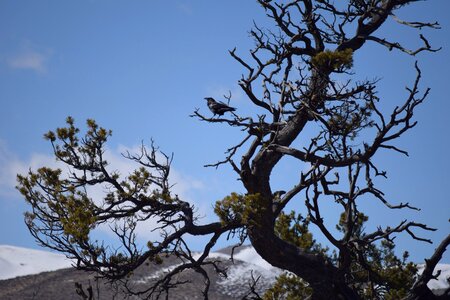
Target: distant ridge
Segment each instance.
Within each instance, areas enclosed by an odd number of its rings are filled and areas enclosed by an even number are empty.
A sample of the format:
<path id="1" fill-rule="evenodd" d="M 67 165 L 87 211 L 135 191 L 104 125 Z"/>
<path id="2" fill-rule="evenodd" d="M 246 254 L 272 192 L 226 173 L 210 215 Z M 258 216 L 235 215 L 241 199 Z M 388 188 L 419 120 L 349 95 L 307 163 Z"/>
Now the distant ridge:
<path id="1" fill-rule="evenodd" d="M 43 251 L 12 246 L 0 245 L 0 300 L 31 299 L 38 300 L 81 299 L 75 292 L 75 282 L 82 283 L 85 288 L 90 284 L 95 285 L 94 274 L 78 271 L 70 267 L 72 262 L 60 254 Z M 273 284 L 275 279 L 282 271 L 273 267 L 263 260 L 251 246 L 245 246 L 234 249 L 234 264 L 230 260 L 231 246 L 211 253 L 210 257 L 223 259 L 223 266 L 228 268 L 228 278 L 220 277 L 210 268 L 206 268 L 211 278 L 210 298 L 215 300 L 240 299 L 248 292 L 252 274 L 255 278 L 259 278 L 257 288 L 261 293 Z M 148 267 L 144 266 L 138 268 L 132 277 L 132 281 L 136 287 L 147 287 L 150 282 L 172 268 L 179 263 L 178 259 L 168 256 L 161 265 Z M 181 275 L 180 279 L 189 279 L 191 283 L 175 289 L 171 292 L 169 299 L 203 299 L 201 293 L 203 279 L 193 271 L 188 271 Z M 113 299 L 116 295 L 118 299 L 135 299 L 113 288 L 101 279 L 98 283 L 98 296 L 94 299 Z M 438 280 L 432 280 L 428 285 L 432 290 L 441 291 L 450 285 L 447 279 L 450 275 L 450 264 L 439 264 L 435 270 L 442 270 Z"/>

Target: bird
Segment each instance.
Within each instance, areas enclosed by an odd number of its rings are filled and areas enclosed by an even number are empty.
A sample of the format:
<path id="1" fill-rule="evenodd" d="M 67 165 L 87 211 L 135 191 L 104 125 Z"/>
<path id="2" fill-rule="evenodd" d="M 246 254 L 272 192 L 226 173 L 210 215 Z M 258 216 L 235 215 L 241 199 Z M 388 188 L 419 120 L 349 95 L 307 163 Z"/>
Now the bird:
<path id="1" fill-rule="evenodd" d="M 205 100 L 206 98 L 208 107 L 213 114 L 216 115 L 222 116 L 225 112 L 231 112 L 237 110 L 233 107 L 231 107 L 226 104 L 222 102 L 217 102 L 214 98 L 210 97 L 206 97 L 204 98 Z"/>

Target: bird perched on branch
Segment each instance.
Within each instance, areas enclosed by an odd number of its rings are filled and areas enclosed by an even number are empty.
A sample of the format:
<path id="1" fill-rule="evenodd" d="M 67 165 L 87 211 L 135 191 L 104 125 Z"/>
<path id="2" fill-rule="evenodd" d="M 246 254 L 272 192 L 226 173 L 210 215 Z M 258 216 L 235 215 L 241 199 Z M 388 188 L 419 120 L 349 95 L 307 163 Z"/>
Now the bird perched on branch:
<path id="1" fill-rule="evenodd" d="M 206 97 L 207 103 L 208 107 L 213 114 L 216 115 L 222 116 L 225 112 L 231 112 L 237 110 L 234 108 L 229 106 L 222 102 L 218 102 L 211 97 Z"/>

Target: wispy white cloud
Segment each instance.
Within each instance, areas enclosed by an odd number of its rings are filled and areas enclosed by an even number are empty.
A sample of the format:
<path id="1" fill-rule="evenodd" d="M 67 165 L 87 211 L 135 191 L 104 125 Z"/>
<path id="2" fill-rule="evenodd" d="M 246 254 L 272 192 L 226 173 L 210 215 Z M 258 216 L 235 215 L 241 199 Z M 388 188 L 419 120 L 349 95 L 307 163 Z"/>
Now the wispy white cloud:
<path id="1" fill-rule="evenodd" d="M 43 54 L 36 52 L 28 52 L 24 53 L 21 53 L 16 56 L 11 58 L 7 60 L 9 66 L 14 69 L 26 69 L 35 71 L 39 73 L 44 73 L 47 71 L 46 62 L 47 58 Z"/>
<path id="2" fill-rule="evenodd" d="M 51 57 L 52 51 L 48 49 L 40 49 L 30 43 L 25 43 L 16 53 L 6 58 L 6 63 L 9 67 L 13 69 L 30 70 L 40 74 L 48 72 L 48 63 Z"/>

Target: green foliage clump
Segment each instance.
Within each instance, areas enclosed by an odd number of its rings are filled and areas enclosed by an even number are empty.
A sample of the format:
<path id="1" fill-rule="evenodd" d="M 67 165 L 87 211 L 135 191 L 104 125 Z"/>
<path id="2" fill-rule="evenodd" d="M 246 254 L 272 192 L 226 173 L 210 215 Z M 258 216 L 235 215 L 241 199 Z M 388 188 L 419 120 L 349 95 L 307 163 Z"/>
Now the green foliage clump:
<path id="1" fill-rule="evenodd" d="M 299 213 L 297 216 L 293 210 L 288 214 L 283 213 L 285 212 L 281 212 L 275 223 L 275 231 L 278 236 L 282 239 L 308 252 L 322 253 L 327 251 L 327 248 L 322 248 L 320 244 L 316 243 L 311 232 L 308 230 L 309 224 L 309 220 L 302 217 Z"/>
<path id="2" fill-rule="evenodd" d="M 413 285 L 418 270 L 416 264 L 407 261 L 409 254 L 406 250 L 403 254 L 401 258 L 397 257 L 394 252 L 395 244 L 391 241 L 387 240 L 383 240 L 379 246 L 373 245 L 367 250 L 366 257 L 367 263 L 371 266 L 372 272 L 378 276 L 374 280 L 368 284 L 360 284 L 359 289 L 363 299 L 372 299 L 375 297 L 382 297 L 383 299 L 392 300 L 402 299 L 407 296 Z M 367 281 L 367 278 L 370 278 L 370 272 L 366 271 L 355 272 L 355 277 L 361 282 Z M 360 269 L 356 262 L 354 262 L 354 269 Z"/>
<path id="3" fill-rule="evenodd" d="M 78 188 L 87 180 L 87 175 L 91 175 L 91 182 L 101 181 L 103 176 L 94 177 L 94 172 L 100 172 L 108 163 L 102 159 L 102 146 L 112 132 L 98 126 L 93 120 L 87 120 L 88 131 L 85 137 L 80 140 L 78 136 L 79 130 L 75 125 L 73 117 L 66 117 L 67 126 L 46 133 L 43 137 L 51 142 L 57 159 L 74 168 L 68 176 L 62 176 L 60 169 L 53 169 L 46 167 L 40 168 L 35 172 L 29 172 L 27 176 L 18 175 L 18 189 L 28 202 L 38 210 L 26 215 L 27 225 L 37 230 L 34 223 L 37 221 L 50 223 L 53 229 L 53 235 L 60 234 L 65 235 L 70 243 L 87 243 L 89 233 L 95 226 L 97 219 L 97 207 L 87 195 L 86 190 Z M 106 197 L 113 198 L 111 194 Z M 79 171 L 76 175 L 75 170 Z"/>
<path id="4" fill-rule="evenodd" d="M 254 224 L 258 224 L 258 220 L 262 215 L 264 211 L 263 198 L 258 194 L 250 194 L 244 195 L 233 192 L 228 196 L 221 200 L 216 202 L 215 206 L 214 211 L 219 217 L 222 223 L 227 224 L 233 222 L 238 222 L 244 224 L 250 224 L 251 221 L 253 225 Z"/>
<path id="5" fill-rule="evenodd" d="M 80 146 L 80 141 L 77 135 L 79 132 L 79 128 L 75 127 L 73 118 L 69 116 L 66 119 L 67 127 L 57 128 L 56 131 L 49 131 L 44 136 L 45 139 L 50 141 L 53 145 L 55 154 L 58 160 L 71 164 L 78 163 L 88 163 L 95 167 L 99 162 L 95 159 L 102 155 L 102 147 L 112 133 L 112 131 L 98 126 L 94 120 L 88 119 L 86 123 L 88 128 L 86 135 L 82 140 Z M 91 160 L 82 162 L 78 161 L 79 155 L 82 155 Z M 55 143 L 57 139 L 61 141 L 61 145 Z M 107 165 L 107 161 L 103 161 L 102 164 Z"/>
<path id="6" fill-rule="evenodd" d="M 116 265 L 120 265 L 124 264 L 128 261 L 128 257 L 121 253 L 116 253 L 118 254 L 112 255 L 109 258 L 109 263 Z"/>
<path id="7" fill-rule="evenodd" d="M 326 50 L 321 52 L 317 54 L 312 58 L 311 62 L 313 66 L 319 69 L 325 69 L 335 71 L 344 71 L 352 68 L 353 64 L 353 49 L 346 49 L 342 51 L 338 51 Z"/>
<path id="8" fill-rule="evenodd" d="M 46 167 L 38 169 L 36 173 L 30 173 L 28 177 L 18 175 L 18 181 L 20 186 L 19 190 L 26 200 L 31 204 L 39 202 L 45 207 L 48 217 L 56 218 L 61 224 L 63 233 L 68 236 L 71 242 L 78 242 L 82 243 L 87 241 L 90 230 L 95 226 L 96 218 L 94 214 L 96 208 L 91 199 L 87 197 L 86 193 L 76 189 L 76 187 L 67 180 L 61 178 L 61 169 L 54 170 Z M 39 186 L 46 186 L 45 190 L 46 196 L 35 189 Z M 30 223 L 34 220 L 34 214 L 29 214 L 25 217 Z"/>
<path id="9" fill-rule="evenodd" d="M 152 263 L 158 264 L 158 265 L 163 263 L 163 260 L 160 255 L 156 254 L 152 255 L 148 258 L 149 263 L 150 262 L 154 262 Z M 151 250 L 155 250 L 156 248 L 152 241 L 148 241 L 147 244 L 148 249 Z"/>
<path id="10" fill-rule="evenodd" d="M 363 224 L 368 221 L 368 216 L 360 212 L 358 212 L 356 216 L 352 218 L 354 218 L 351 223 L 354 225 L 353 231 L 355 235 L 355 236 L 359 236 L 362 234 L 363 230 Z M 336 229 L 341 232 L 345 233 L 349 230 L 347 226 L 347 215 L 345 212 L 340 215 L 340 218 L 338 224 L 336 225 Z"/>
<path id="11" fill-rule="evenodd" d="M 65 234 L 70 236 L 76 241 L 80 241 L 87 242 L 89 233 L 92 228 L 93 228 L 96 221 L 96 218 L 93 213 L 94 211 L 94 206 L 90 200 L 84 195 L 83 197 L 79 198 L 72 196 L 67 197 L 62 204 L 63 208 L 60 209 L 65 213 L 60 220 L 62 224 Z"/>
<path id="12" fill-rule="evenodd" d="M 290 300 L 297 300 L 304 299 L 311 295 L 312 289 L 300 278 L 290 273 L 284 273 L 277 277 L 275 284 L 269 289 L 266 292 L 263 296 L 263 300 L 277 300 L 281 299 Z"/>

